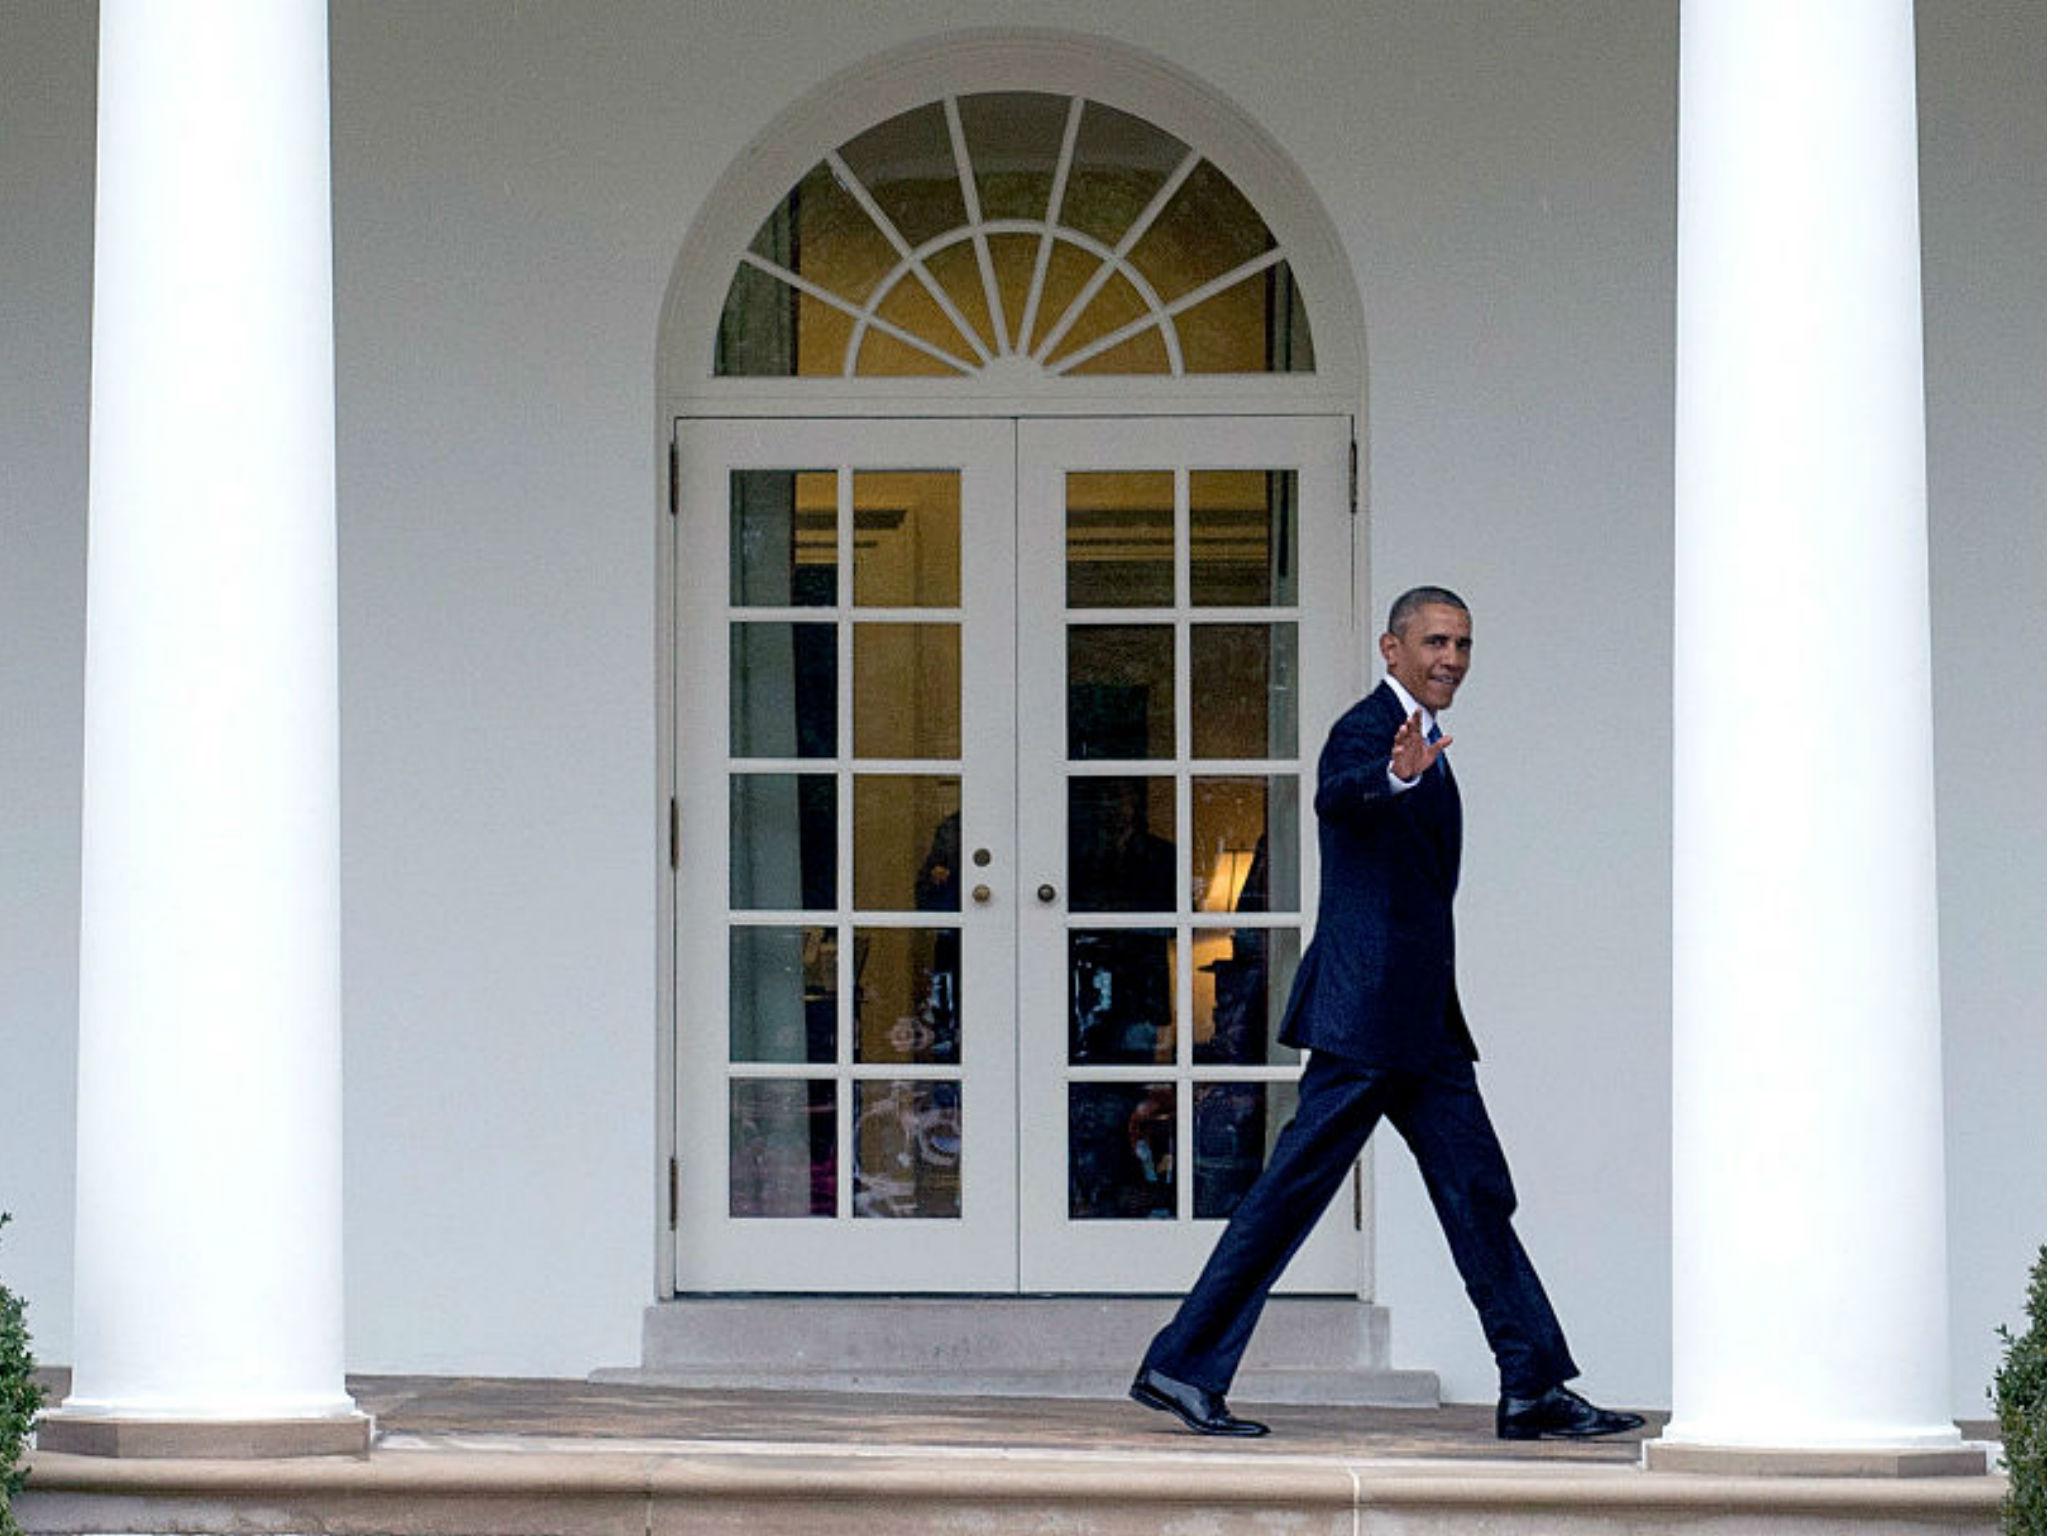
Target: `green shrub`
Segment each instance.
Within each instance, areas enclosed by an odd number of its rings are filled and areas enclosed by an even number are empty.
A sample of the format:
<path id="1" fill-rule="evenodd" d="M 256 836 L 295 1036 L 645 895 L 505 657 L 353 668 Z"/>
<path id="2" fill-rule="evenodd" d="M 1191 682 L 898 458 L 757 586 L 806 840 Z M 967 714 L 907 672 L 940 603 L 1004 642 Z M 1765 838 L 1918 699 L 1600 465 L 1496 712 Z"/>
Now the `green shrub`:
<path id="1" fill-rule="evenodd" d="M 11 1496 L 20 1490 L 27 1477 L 20 1463 L 30 1426 L 42 1402 L 42 1390 L 33 1378 L 34 1362 L 29 1345 L 24 1302 L 0 1285 L 0 1536 L 20 1536 L 20 1529 L 11 1511 Z M 4 1228 L 11 1217 L 0 1212 L 0 1228 Z"/>
<path id="2" fill-rule="evenodd" d="M 2044 1480 L 2048 1480 L 2048 1464 L 2044 1464 L 2044 1307 L 2048 1307 L 2043 1288 L 2048 1285 L 2048 1245 L 2043 1245 L 2031 1269 L 2028 1288 L 2026 1332 L 2016 1336 L 2002 1324 L 1997 1331 L 2005 1346 L 2005 1356 L 1989 1394 L 1998 1414 L 2010 1484 L 2004 1509 L 2005 1529 L 2009 1536 L 2044 1536 Z"/>

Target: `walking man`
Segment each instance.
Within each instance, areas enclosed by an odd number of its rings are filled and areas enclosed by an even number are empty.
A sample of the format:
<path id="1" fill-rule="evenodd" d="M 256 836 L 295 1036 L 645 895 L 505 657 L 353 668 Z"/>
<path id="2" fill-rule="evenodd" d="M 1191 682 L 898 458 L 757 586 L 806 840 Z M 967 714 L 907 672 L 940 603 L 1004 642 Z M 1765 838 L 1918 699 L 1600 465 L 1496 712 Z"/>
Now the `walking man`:
<path id="1" fill-rule="evenodd" d="M 1280 1033 L 1283 1042 L 1312 1052 L 1299 1084 L 1298 1108 L 1174 1319 L 1151 1341 L 1130 1396 L 1208 1435 L 1261 1435 L 1267 1426 L 1232 1415 L 1224 1398 L 1271 1287 L 1332 1198 L 1383 1116 L 1410 1146 L 1500 1372 L 1496 1433 L 1503 1439 L 1588 1438 L 1640 1428 L 1640 1416 L 1600 1409 L 1564 1386 L 1578 1372 L 1545 1292 L 1510 1223 L 1516 1202 L 1509 1171 L 1484 1108 L 1472 1066 L 1478 1057 L 1455 991 L 1453 908 L 1461 846 L 1461 806 L 1438 716 L 1450 705 L 1471 664 L 1471 618 L 1464 601 L 1444 587 L 1410 589 L 1395 602 L 1379 646 L 1388 676 L 1335 724 L 1320 757 L 1315 801 L 1321 852 L 1321 893 L 1315 937 L 1301 964 Z"/>

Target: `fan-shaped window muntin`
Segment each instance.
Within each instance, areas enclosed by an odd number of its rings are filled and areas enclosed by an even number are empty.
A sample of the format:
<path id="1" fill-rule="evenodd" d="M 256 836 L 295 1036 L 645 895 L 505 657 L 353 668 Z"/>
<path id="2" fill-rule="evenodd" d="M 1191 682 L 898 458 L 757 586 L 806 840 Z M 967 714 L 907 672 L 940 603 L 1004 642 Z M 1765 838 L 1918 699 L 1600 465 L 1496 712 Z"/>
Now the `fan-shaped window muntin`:
<path id="1" fill-rule="evenodd" d="M 957 377 L 984 374 L 1313 373 L 1315 356 L 1306 311 L 1284 251 L 1249 200 L 1211 161 L 1148 122 L 1086 98 L 1004 92 L 946 97 L 880 123 L 827 154 L 771 212 L 740 259 L 721 315 L 715 370 L 721 376 Z"/>

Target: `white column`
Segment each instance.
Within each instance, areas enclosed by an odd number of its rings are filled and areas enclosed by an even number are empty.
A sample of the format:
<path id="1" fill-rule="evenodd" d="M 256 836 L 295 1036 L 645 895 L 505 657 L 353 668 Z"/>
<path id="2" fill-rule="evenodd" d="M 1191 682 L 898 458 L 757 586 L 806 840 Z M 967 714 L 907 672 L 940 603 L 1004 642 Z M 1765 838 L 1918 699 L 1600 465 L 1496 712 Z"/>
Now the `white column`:
<path id="1" fill-rule="evenodd" d="M 1674 955 L 1674 1418 L 1650 1462 L 1678 1466 L 1672 1447 L 1901 1452 L 1959 1445 L 1950 1417 L 1924 459 L 1913 16 L 1909 0 L 1685 0 L 1681 16 L 1677 313 Z M 1954 1470 L 1927 1462 L 1878 1456 L 1872 1470 Z"/>
<path id="2" fill-rule="evenodd" d="M 361 1448 L 365 1428 L 343 1388 L 338 900 L 337 671 L 327 37 L 325 0 L 101 0 L 86 662 L 74 1389 L 43 1429 L 43 1445 L 124 1454 Z"/>

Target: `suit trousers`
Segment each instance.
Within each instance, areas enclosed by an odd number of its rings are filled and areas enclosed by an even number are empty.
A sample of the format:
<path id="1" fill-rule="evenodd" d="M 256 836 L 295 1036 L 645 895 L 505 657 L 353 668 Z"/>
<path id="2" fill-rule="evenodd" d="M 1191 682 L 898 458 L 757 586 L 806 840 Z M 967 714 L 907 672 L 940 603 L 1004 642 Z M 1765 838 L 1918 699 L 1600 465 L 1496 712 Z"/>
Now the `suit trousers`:
<path id="1" fill-rule="evenodd" d="M 1545 1291 L 1510 1223 L 1517 1204 L 1508 1167 L 1486 1113 L 1470 1063 L 1458 1061 L 1426 1073 L 1394 1071 L 1315 1052 L 1301 1078 L 1297 1112 L 1278 1139 L 1264 1171 L 1244 1195 L 1190 1294 L 1147 1350 L 1145 1365 L 1177 1380 L 1220 1393 L 1227 1392 L 1270 1289 L 1338 1190 L 1382 1116 L 1393 1124 L 1413 1153 L 1467 1291 L 1498 1364 L 1503 1394 L 1531 1398 L 1579 1374 Z"/>

